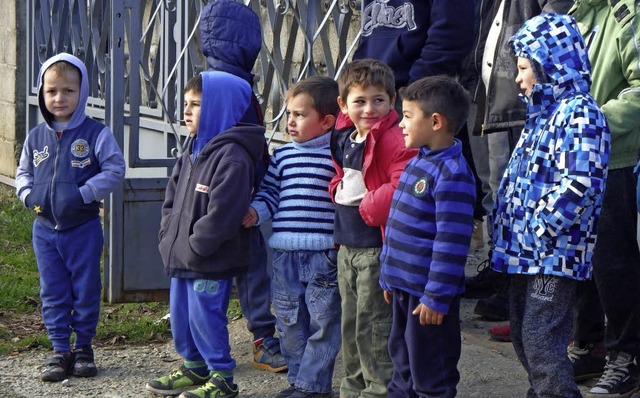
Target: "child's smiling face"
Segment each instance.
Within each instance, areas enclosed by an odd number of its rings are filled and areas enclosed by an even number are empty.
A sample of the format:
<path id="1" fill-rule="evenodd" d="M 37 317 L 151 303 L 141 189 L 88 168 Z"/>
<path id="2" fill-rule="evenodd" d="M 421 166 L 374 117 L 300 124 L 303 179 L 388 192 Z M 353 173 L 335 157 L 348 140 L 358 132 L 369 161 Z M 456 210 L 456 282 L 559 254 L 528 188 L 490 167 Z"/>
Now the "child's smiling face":
<path id="1" fill-rule="evenodd" d="M 364 87 L 360 85 L 355 85 L 350 88 L 345 103 L 339 98 L 338 100 L 342 113 L 348 115 L 353 122 L 357 130 L 359 136 L 363 137 L 367 135 L 372 127 L 382 118 L 388 114 L 392 108 L 392 103 L 396 98 L 390 98 L 384 87 L 378 86 L 372 86 Z"/>

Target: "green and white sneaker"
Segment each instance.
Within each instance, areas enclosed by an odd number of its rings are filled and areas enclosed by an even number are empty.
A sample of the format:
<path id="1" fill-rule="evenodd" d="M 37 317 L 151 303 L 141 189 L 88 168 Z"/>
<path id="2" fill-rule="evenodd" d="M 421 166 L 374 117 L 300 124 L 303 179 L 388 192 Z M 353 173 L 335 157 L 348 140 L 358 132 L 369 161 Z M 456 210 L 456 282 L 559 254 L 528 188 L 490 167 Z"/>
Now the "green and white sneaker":
<path id="1" fill-rule="evenodd" d="M 208 382 L 202 386 L 194 390 L 183 392 L 178 398 L 234 398 L 238 396 L 238 388 L 236 384 L 230 383 L 220 374 L 214 372 Z"/>
<path id="2" fill-rule="evenodd" d="M 151 392 L 161 395 L 176 395 L 187 390 L 193 389 L 206 384 L 210 377 L 209 372 L 204 375 L 200 375 L 192 370 L 182 365 L 179 369 L 166 376 L 160 377 L 152 380 L 146 384 L 146 389 Z"/>

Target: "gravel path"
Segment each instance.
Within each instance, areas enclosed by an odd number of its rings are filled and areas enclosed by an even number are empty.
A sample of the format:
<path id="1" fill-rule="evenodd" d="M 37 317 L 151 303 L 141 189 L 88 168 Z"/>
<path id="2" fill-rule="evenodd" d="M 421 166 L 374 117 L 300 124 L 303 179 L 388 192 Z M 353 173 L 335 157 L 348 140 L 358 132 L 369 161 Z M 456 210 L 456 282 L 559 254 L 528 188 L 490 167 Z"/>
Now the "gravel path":
<path id="1" fill-rule="evenodd" d="M 40 381 L 39 372 L 47 352 L 40 350 L 25 352 L 15 356 L 0 356 L 0 398 L 45 397 L 84 398 L 93 397 L 114 398 L 153 397 L 145 391 L 145 384 L 150 378 L 165 374 L 180 365 L 180 360 L 174 353 L 172 343 L 142 346 L 96 347 L 95 352 L 99 373 L 97 377 L 87 379 L 71 377 L 67 383 L 45 383 Z M 486 332 L 494 323 L 484 322 L 472 313 L 476 300 L 463 299 L 461 312 L 463 336 L 462 358 L 459 365 L 461 380 L 458 386 L 458 397 L 473 398 L 500 398 L 525 397 L 528 384 L 525 373 L 516 358 L 511 344 L 491 341 Z M 229 324 L 231 339 L 232 353 L 237 362 L 235 380 L 239 385 L 241 397 L 274 398 L 278 392 L 288 386 L 285 374 L 273 374 L 251 367 L 251 337 L 246 328 L 246 320 L 240 319 Z M 468 259 L 467 273 L 472 276 L 476 271 L 476 266 L 486 254 L 480 253 Z M 340 357 L 336 364 L 334 380 L 334 391 L 337 398 L 339 382 L 343 370 Z M 582 384 L 582 391 L 585 395 L 589 388 Z"/>

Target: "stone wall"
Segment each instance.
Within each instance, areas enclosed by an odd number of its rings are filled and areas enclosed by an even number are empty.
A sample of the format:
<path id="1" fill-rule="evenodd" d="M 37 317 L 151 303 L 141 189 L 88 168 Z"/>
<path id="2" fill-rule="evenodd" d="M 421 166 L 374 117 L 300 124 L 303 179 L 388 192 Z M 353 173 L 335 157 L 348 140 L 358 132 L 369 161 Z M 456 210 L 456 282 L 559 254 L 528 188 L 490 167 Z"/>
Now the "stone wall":
<path id="1" fill-rule="evenodd" d="M 16 0 L 12 2 L 3 2 L 3 10 L 0 14 L 0 60 L 0 182 L 12 184 L 12 180 L 15 176 L 17 161 L 25 135 L 25 101 L 26 89 L 25 85 L 26 77 L 25 59 L 26 37 L 26 3 L 22 0 Z"/>

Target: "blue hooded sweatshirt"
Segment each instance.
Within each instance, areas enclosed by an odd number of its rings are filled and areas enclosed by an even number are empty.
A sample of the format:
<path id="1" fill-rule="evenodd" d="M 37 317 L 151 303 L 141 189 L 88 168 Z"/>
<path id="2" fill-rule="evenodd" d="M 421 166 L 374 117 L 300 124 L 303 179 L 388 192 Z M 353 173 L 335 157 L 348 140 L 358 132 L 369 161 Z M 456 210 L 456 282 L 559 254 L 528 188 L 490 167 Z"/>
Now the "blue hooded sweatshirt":
<path id="1" fill-rule="evenodd" d="M 110 129 L 105 125 L 86 116 L 85 109 L 89 91 L 87 72 L 85 66 L 78 58 L 66 53 L 62 53 L 48 59 L 41 67 L 38 77 L 38 103 L 45 121 L 31 130 L 25 140 L 16 174 L 16 186 L 18 195 L 25 205 L 36 212 L 39 222 L 52 229 L 63 230 L 72 228 L 99 216 L 99 202 L 122 183 L 125 173 L 125 164 L 122 153 Z M 66 124 L 55 122 L 53 116 L 46 108 L 43 95 L 43 77 L 48 68 L 60 61 L 70 63 L 78 69 L 81 75 L 79 98 L 77 106 L 70 119 Z"/>
<path id="2" fill-rule="evenodd" d="M 604 115 L 590 94 L 590 66 L 586 46 L 573 18 L 563 14 L 545 14 L 529 19 L 510 41 L 516 56 L 531 59 L 533 69 L 539 76 L 529 97 L 522 96 L 527 106 L 527 116 L 521 137 L 512 155 L 499 188 L 493 212 L 493 239 L 495 246 L 491 261 L 495 270 L 512 274 L 547 274 L 581 280 L 590 279 L 592 270 L 591 261 L 597 235 L 597 227 L 609 161 L 610 136 Z"/>
<path id="3" fill-rule="evenodd" d="M 255 180 L 256 165 L 262 162 L 265 129 L 261 126 L 238 123 L 250 101 L 251 89 L 248 83 L 243 79 L 228 73 L 215 71 L 201 72 L 203 82 L 201 108 L 197 134 L 175 165 L 166 189 L 162 212 L 159 249 L 167 274 L 172 277 L 215 279 L 223 279 L 239 275 L 248 269 L 250 257 L 246 255 L 250 250 L 250 230 L 243 228 L 241 222 L 251 202 Z"/>

